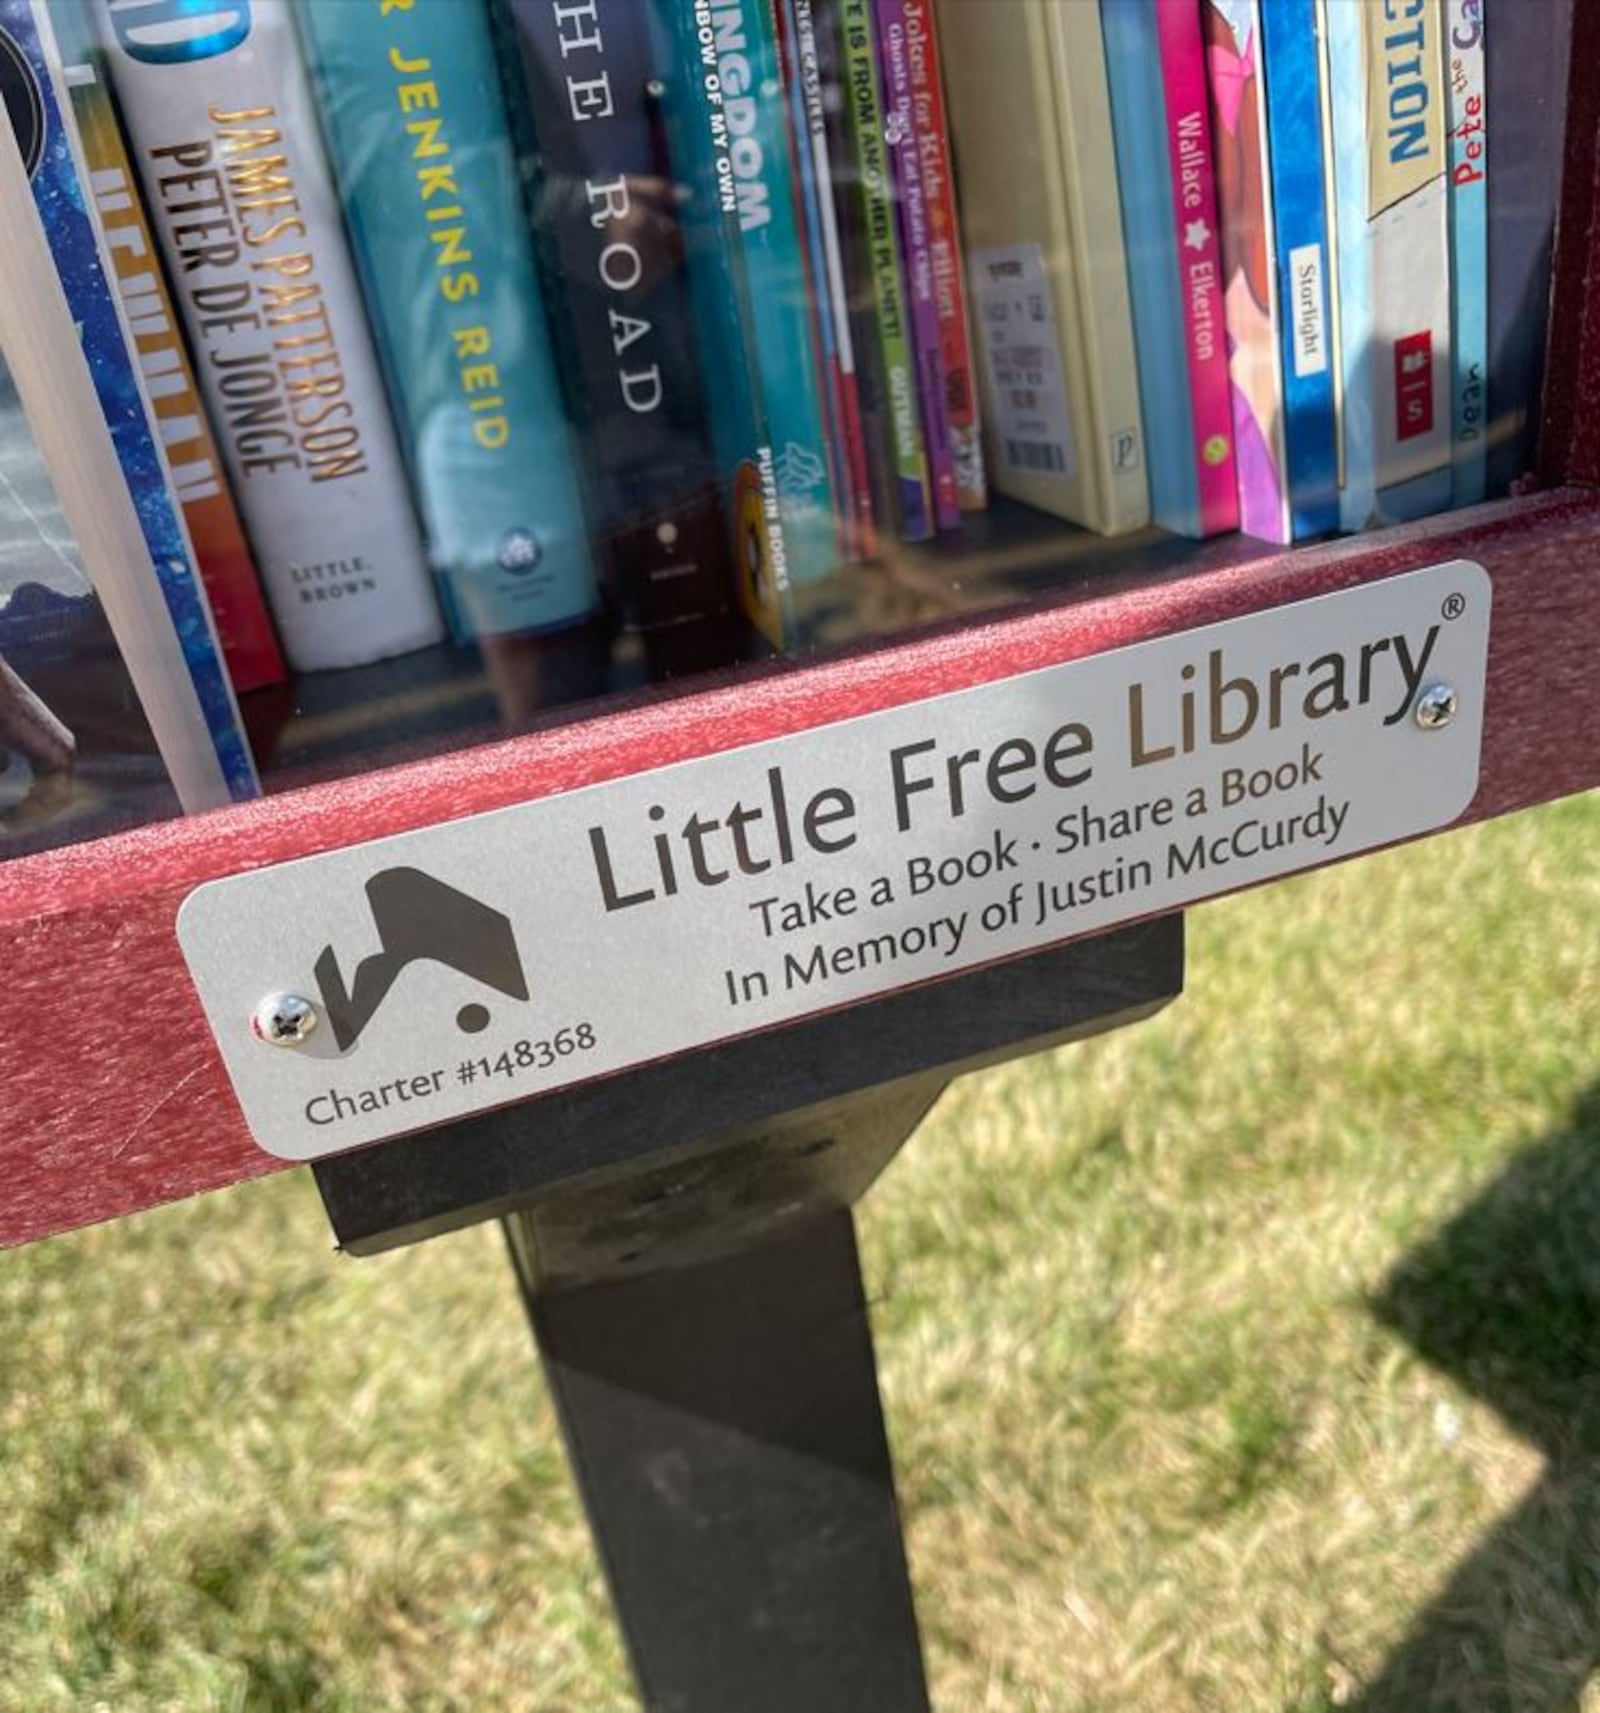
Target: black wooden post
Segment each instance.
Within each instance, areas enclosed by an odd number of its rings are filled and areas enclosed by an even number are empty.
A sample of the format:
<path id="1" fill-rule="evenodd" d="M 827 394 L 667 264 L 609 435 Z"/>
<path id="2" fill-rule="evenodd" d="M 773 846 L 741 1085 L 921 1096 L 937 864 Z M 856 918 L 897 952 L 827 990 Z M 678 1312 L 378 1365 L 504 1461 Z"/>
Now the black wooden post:
<path id="1" fill-rule="evenodd" d="M 928 1705 L 851 1211 L 956 1074 L 1148 1017 L 1182 990 L 1182 919 L 1168 918 L 963 975 L 315 1165 L 320 1190 L 340 1243 L 362 1255 L 500 1217 L 640 1687 L 650 1713 L 908 1713 Z"/>

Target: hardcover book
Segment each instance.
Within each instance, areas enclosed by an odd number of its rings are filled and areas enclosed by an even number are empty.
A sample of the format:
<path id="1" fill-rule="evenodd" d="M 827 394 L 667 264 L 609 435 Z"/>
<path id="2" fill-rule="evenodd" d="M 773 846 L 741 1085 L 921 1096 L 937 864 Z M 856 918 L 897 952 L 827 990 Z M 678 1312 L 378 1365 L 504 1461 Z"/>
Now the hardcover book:
<path id="1" fill-rule="evenodd" d="M 712 443 L 707 392 L 710 372 L 702 358 L 685 269 L 685 235 L 667 148 L 655 34 L 639 27 L 634 0 L 605 0 L 577 13 L 543 0 L 506 0 L 494 11 L 511 122 L 523 155 L 527 215 L 540 252 L 562 378 L 578 438 L 603 578 L 621 624 L 642 634 L 653 672 L 718 664 L 739 652 L 733 550 Z M 585 105 L 573 95 L 592 84 L 605 95 Z"/>
<path id="2" fill-rule="evenodd" d="M 151 544 L 179 526 L 138 392 L 73 171 L 58 102 L 39 58 L 29 18 L 11 12 L 0 25 L 0 222 L 6 237 L 0 248 L 0 857 L 186 810 L 214 807 L 248 793 L 253 781 L 229 700 L 222 741 L 200 685 L 228 690 L 212 643 L 215 678 L 197 679 L 181 623 L 194 616 L 210 639 L 209 621 L 187 562 L 157 561 Z M 180 573 L 195 605 L 176 614 L 168 599 Z M 98 298 L 83 291 L 85 272 L 98 283 Z"/>
<path id="3" fill-rule="evenodd" d="M 578 449 L 565 417 L 484 0 L 374 10 L 345 0 L 300 0 L 298 13 L 353 248 L 419 497 L 431 557 L 462 639 L 559 629 L 593 617 L 600 601 L 578 475 Z M 641 408 L 651 403 L 657 383 L 644 373 L 632 394 Z"/>
<path id="4" fill-rule="evenodd" d="M 1338 253 L 1339 338 L 1343 371 L 1343 484 L 1340 519 L 1347 530 L 1419 517 L 1448 507 L 1451 497 L 1452 375 L 1443 22 L 1441 0 L 1410 0 L 1402 19 L 1384 9 L 1320 0 L 1325 32 L 1329 109 L 1332 121 Z"/>
<path id="5" fill-rule="evenodd" d="M 849 146 L 843 174 L 853 188 L 847 226 L 851 273 L 866 285 L 856 300 L 858 348 L 870 354 L 862 369 L 863 405 L 871 451 L 888 468 L 887 510 L 906 542 L 926 541 L 934 534 L 935 520 L 912 337 L 912 327 L 887 144 L 871 0 L 837 0 L 839 75 L 845 98 L 845 133 Z"/>
<path id="6" fill-rule="evenodd" d="M 1215 139 L 1225 281 L 1224 303 L 1232 394 L 1241 529 L 1274 543 L 1292 540 L 1285 424 L 1284 374 L 1279 315 L 1278 247 L 1274 225 L 1259 9 L 1256 0 L 1206 0 L 1202 13 Z"/>
<path id="7" fill-rule="evenodd" d="M 1453 368 L 1452 429 L 1453 438 L 1452 499 L 1457 507 L 1480 502 L 1487 493 L 1489 381 L 1489 169 L 1485 42 L 1485 0 L 1446 0 L 1447 59 L 1445 85 L 1449 139 L 1449 215 Z"/>
<path id="8" fill-rule="evenodd" d="M 1284 404 L 1284 436 L 1287 527 L 1281 538 L 1292 542 L 1335 530 L 1339 526 L 1338 426 L 1330 276 L 1332 271 L 1324 113 L 1316 0 L 1272 0 L 1260 7 L 1278 330 Z"/>
<path id="9" fill-rule="evenodd" d="M 83 166 L 73 151 L 64 98 L 50 70 L 55 53 L 44 14 L 25 0 L 0 0 L 0 59 L 6 64 L 8 169 L 20 165 L 27 177 L 10 170 L 6 244 L 37 258 L 38 268 L 18 262 L 26 284 L 6 287 L 39 300 L 11 306 L 18 318 L 3 348 L 58 490 L 75 485 L 51 450 L 74 431 L 53 414 L 41 423 L 47 400 L 29 394 L 31 363 L 46 346 L 64 371 L 60 389 L 92 387 L 84 397 L 87 413 L 110 430 L 107 441 L 89 421 L 81 425 L 83 456 L 97 458 L 109 525 L 132 518 L 138 538 L 119 537 L 117 573 L 97 554 L 101 594 L 120 636 L 139 640 L 140 688 L 163 748 L 186 759 L 169 762 L 186 808 L 251 797 L 259 786 L 179 506 L 176 502 L 128 329 L 91 216 Z M 190 715 L 199 712 L 210 754 L 194 754 Z M 162 684 L 156 660 L 190 689 Z M 80 542 L 90 539 L 82 518 L 72 518 Z M 11 199 L 32 200 L 32 218 Z M 103 579 L 116 575 L 114 591 Z"/>
<path id="10" fill-rule="evenodd" d="M 96 0 L 114 90 L 130 133 L 149 211 L 160 236 L 216 431 L 290 664 L 302 670 L 355 665 L 440 641 L 444 629 L 415 514 L 287 0 L 256 0 L 226 8 L 200 8 L 180 0 Z"/>
<path id="11" fill-rule="evenodd" d="M 929 464 L 936 526 L 943 531 L 961 526 L 950 425 L 942 327 L 936 297 L 927 191 L 916 124 L 906 0 L 875 0 L 875 43 L 880 71 L 887 147 L 911 320 L 912 345 L 922 417 L 923 438 Z"/>
<path id="12" fill-rule="evenodd" d="M 1102 16 L 1135 323 L 1153 519 L 1169 531 L 1198 538 L 1238 528 L 1239 506 L 1233 448 L 1232 406 L 1222 299 L 1223 273 L 1202 35 L 1198 8 L 1181 0 L 1102 0 Z"/>
<path id="13" fill-rule="evenodd" d="M 94 37 L 91 14 L 76 0 L 52 0 L 50 9 L 79 143 L 83 150 L 94 207 L 184 519 L 187 526 L 230 679 L 239 693 L 282 681 L 287 673 L 250 549 L 199 394 L 153 235 L 147 220 Z"/>
<path id="14" fill-rule="evenodd" d="M 1003 493 L 1105 534 L 1137 529 L 1150 520 L 1134 333 L 1099 7 L 1042 0 L 1009 0 L 1005 5 L 956 4 L 939 14 L 955 160 L 959 163 L 974 310 L 983 352 L 984 408 L 991 485 Z"/>

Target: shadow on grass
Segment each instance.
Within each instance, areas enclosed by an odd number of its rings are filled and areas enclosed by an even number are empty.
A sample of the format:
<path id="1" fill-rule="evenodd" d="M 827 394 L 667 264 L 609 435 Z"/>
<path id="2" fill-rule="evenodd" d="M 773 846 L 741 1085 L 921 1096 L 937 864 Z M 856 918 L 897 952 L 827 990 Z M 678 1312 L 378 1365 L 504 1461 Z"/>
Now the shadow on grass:
<path id="1" fill-rule="evenodd" d="M 1354 1706 L 1371 1713 L 1571 1713 L 1600 1661 L 1600 1083 L 1578 1101 L 1566 1125 L 1517 1159 L 1477 1201 L 1399 1264 L 1372 1305 L 1380 1320 L 1504 1416 L 1512 1427 L 1544 1452 L 1548 1466 L 1536 1488 L 1491 1530 Z"/>

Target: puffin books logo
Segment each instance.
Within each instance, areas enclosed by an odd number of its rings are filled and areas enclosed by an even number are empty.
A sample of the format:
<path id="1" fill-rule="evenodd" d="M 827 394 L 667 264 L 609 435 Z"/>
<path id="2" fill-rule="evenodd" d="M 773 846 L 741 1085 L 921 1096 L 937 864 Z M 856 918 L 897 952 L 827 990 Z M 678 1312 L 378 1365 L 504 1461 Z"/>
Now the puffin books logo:
<path id="1" fill-rule="evenodd" d="M 365 889 L 381 949 L 358 962 L 348 982 L 333 945 L 325 946 L 313 966 L 324 1010 L 341 1053 L 354 1047 L 402 974 L 413 963 L 428 961 L 444 965 L 509 998 L 526 1002 L 529 996 L 526 976 L 510 920 L 497 910 L 413 867 L 385 869 L 367 881 Z M 491 1014 L 484 1004 L 473 1002 L 459 1008 L 455 1021 L 463 1033 L 476 1034 L 488 1026 Z"/>

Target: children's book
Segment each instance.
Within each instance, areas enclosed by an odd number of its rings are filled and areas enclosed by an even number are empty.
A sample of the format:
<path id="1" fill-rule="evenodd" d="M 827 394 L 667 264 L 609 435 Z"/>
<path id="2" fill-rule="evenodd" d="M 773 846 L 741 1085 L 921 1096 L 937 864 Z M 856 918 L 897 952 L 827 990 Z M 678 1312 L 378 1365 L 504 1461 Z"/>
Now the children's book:
<path id="1" fill-rule="evenodd" d="M 1449 134 L 1449 215 L 1453 369 L 1452 430 L 1453 438 L 1452 501 L 1458 507 L 1480 502 L 1487 493 L 1489 421 L 1489 164 L 1485 39 L 1487 0 L 1447 0 L 1445 85 Z"/>

